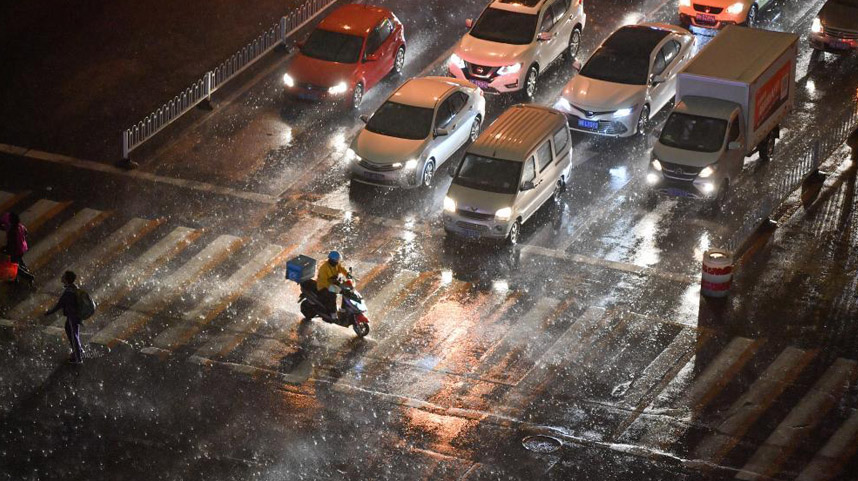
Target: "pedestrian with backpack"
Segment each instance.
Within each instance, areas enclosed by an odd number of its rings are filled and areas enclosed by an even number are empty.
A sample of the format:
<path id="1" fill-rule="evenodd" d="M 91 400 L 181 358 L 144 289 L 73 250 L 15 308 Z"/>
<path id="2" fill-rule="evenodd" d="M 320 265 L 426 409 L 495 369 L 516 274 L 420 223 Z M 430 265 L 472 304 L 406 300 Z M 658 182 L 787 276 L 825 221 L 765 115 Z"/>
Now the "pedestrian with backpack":
<path id="1" fill-rule="evenodd" d="M 64 285 L 64 290 L 55 306 L 43 315 L 49 316 L 61 309 L 66 319 L 65 330 L 72 349 L 69 361 L 74 364 L 83 364 L 83 351 L 80 339 L 80 327 L 83 320 L 91 317 L 95 310 L 95 304 L 87 292 L 79 288 L 75 283 L 77 276 L 73 271 L 66 271 L 62 276 L 62 281 Z"/>

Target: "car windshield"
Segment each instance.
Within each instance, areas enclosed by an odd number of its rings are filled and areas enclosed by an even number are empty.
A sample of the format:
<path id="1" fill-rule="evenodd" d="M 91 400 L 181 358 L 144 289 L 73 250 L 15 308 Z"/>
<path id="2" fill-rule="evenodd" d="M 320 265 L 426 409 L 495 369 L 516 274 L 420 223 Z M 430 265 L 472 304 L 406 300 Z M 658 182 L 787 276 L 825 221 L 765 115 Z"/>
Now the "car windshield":
<path id="1" fill-rule="evenodd" d="M 377 134 L 399 138 L 416 140 L 428 138 L 431 128 L 434 110 L 430 108 L 416 107 L 393 102 L 388 100 L 374 113 L 367 123 L 366 129 Z"/>
<path id="2" fill-rule="evenodd" d="M 308 38 L 301 50 L 303 55 L 321 60 L 348 64 L 357 62 L 359 57 L 363 42 L 363 38 L 359 36 L 351 35 L 328 31 L 320 29 L 316 29 Z"/>
<path id="3" fill-rule="evenodd" d="M 664 145 L 685 150 L 704 152 L 715 152 L 721 149 L 725 135 L 727 124 L 726 120 L 673 112 L 666 122 L 659 140 Z"/>
<path id="4" fill-rule="evenodd" d="M 579 73 L 581 75 L 592 79 L 615 83 L 635 85 L 646 85 L 649 68 L 649 57 L 642 55 L 631 55 L 627 52 L 603 47 L 594 52 Z"/>
<path id="5" fill-rule="evenodd" d="M 523 163 L 504 160 L 494 159 L 471 154 L 467 154 L 461 163 L 457 173 L 453 180 L 454 184 L 485 191 L 506 194 L 513 194 L 517 192 Z"/>
<path id="6" fill-rule="evenodd" d="M 519 13 L 493 8 L 487 8 L 475 23 L 470 32 L 471 36 L 484 40 L 509 44 L 522 45 L 528 44 L 533 40 L 537 22 L 537 15 Z"/>

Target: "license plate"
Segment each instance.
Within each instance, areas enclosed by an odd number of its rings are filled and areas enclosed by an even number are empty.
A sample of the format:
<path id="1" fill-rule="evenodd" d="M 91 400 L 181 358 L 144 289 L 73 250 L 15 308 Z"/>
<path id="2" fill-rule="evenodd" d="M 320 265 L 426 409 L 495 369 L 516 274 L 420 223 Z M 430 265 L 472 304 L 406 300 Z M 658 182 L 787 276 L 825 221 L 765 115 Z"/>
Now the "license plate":
<path id="1" fill-rule="evenodd" d="M 597 130 L 599 125 L 598 121 L 589 120 L 583 119 L 579 119 L 578 122 L 578 126 L 586 129 L 593 130 Z"/>
<path id="2" fill-rule="evenodd" d="M 852 48 L 852 44 L 848 42 L 840 41 L 829 41 L 827 45 L 831 48 L 843 50 L 847 50 Z"/>
<path id="3" fill-rule="evenodd" d="M 716 17 L 712 15 L 704 14 L 697 14 L 696 16 L 696 20 L 698 23 L 711 24 L 715 24 L 716 22 Z"/>
<path id="4" fill-rule="evenodd" d="M 471 80 L 472 83 L 481 89 L 485 89 L 489 87 L 489 82 L 481 80 Z"/>
<path id="5" fill-rule="evenodd" d="M 304 100 L 316 100 L 319 98 L 317 94 L 303 93 L 299 93 L 297 98 Z"/>
<path id="6" fill-rule="evenodd" d="M 462 237 L 473 239 L 479 238 L 481 234 L 479 231 L 466 229 L 462 229 L 461 234 Z"/>
<path id="7" fill-rule="evenodd" d="M 368 172 L 364 172 L 362 175 L 366 178 L 368 179 L 375 180 L 384 180 L 385 176 L 381 174 L 377 173 Z"/>
<path id="8" fill-rule="evenodd" d="M 680 197 L 689 197 L 692 195 L 686 191 L 682 189 L 674 188 L 670 188 L 666 190 L 666 192 L 669 196 Z"/>

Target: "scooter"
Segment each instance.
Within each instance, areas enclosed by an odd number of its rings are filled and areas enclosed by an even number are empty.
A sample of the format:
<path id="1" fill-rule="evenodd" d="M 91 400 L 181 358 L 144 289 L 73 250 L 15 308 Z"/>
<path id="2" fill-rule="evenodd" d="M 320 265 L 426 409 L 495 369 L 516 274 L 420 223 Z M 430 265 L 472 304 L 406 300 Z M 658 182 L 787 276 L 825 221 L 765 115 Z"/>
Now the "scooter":
<path id="1" fill-rule="evenodd" d="M 366 315 L 367 309 L 363 298 L 355 287 L 355 280 L 349 268 L 349 276 L 344 280 L 337 279 L 331 286 L 332 291 L 342 295 L 341 307 L 338 311 L 335 319 L 328 312 L 323 301 L 319 298 L 316 281 L 311 279 L 300 283 L 301 293 L 299 297 L 300 309 L 306 320 L 310 320 L 317 316 L 325 322 L 353 328 L 358 337 L 364 338 L 369 332 L 369 320 Z"/>

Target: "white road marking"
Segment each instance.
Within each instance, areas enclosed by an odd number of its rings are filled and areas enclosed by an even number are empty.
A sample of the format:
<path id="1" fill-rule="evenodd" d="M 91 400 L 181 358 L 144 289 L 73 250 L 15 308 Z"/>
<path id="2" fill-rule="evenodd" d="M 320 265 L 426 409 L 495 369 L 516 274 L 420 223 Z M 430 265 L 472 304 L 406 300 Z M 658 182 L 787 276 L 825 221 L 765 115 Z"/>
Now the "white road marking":
<path id="1" fill-rule="evenodd" d="M 858 409 L 854 409 L 852 414 L 828 440 L 824 446 L 798 476 L 795 481 L 826 481 L 836 478 L 844 466 L 858 449 Z"/>
<path id="2" fill-rule="evenodd" d="M 228 278 L 217 282 L 201 301 L 194 308 L 183 315 L 181 323 L 169 327 L 158 335 L 153 342 L 154 347 L 166 350 L 174 350 L 199 332 L 205 325 L 222 312 L 256 281 L 269 273 L 284 259 L 286 252 L 283 247 L 276 245 L 268 245 Z"/>
<path id="3" fill-rule="evenodd" d="M 714 433 L 703 440 L 695 450 L 695 457 L 713 463 L 719 463 L 738 442 L 741 438 L 799 374 L 810 361 L 815 353 L 806 351 L 793 347 L 787 347 L 738 400 L 736 400 L 727 412 L 724 419 L 717 427 Z"/>
<path id="4" fill-rule="evenodd" d="M 130 309 L 125 311 L 115 320 L 95 334 L 90 342 L 111 346 L 119 340 L 125 340 L 134 333 L 152 316 L 164 308 L 174 299 L 179 296 L 184 289 L 200 276 L 216 266 L 242 245 L 242 239 L 227 235 L 222 235 L 209 244 L 198 254 L 160 282 L 157 286 L 137 301 Z"/>
<path id="5" fill-rule="evenodd" d="M 20 214 L 20 220 L 31 232 L 36 230 L 53 217 L 67 207 L 70 203 L 61 203 L 45 199 L 40 199 L 33 205 Z"/>
<path id="6" fill-rule="evenodd" d="M 855 378 L 857 361 L 838 358 L 771 434 L 735 478 L 747 481 L 762 479 L 768 479 L 776 474 L 784 463 L 798 446 L 799 442 L 810 433 L 841 398 Z"/>
<path id="7" fill-rule="evenodd" d="M 86 232 L 96 226 L 108 217 L 108 213 L 92 209 L 86 208 L 75 214 L 73 218 L 66 222 L 41 240 L 28 251 L 28 264 L 31 268 L 35 269 L 46 263 L 53 255 L 66 248 Z"/>
<path id="8" fill-rule="evenodd" d="M 24 197 L 27 195 L 24 193 L 15 194 L 8 192 L 0 191 L 0 213 L 8 211 L 8 210 Z"/>

